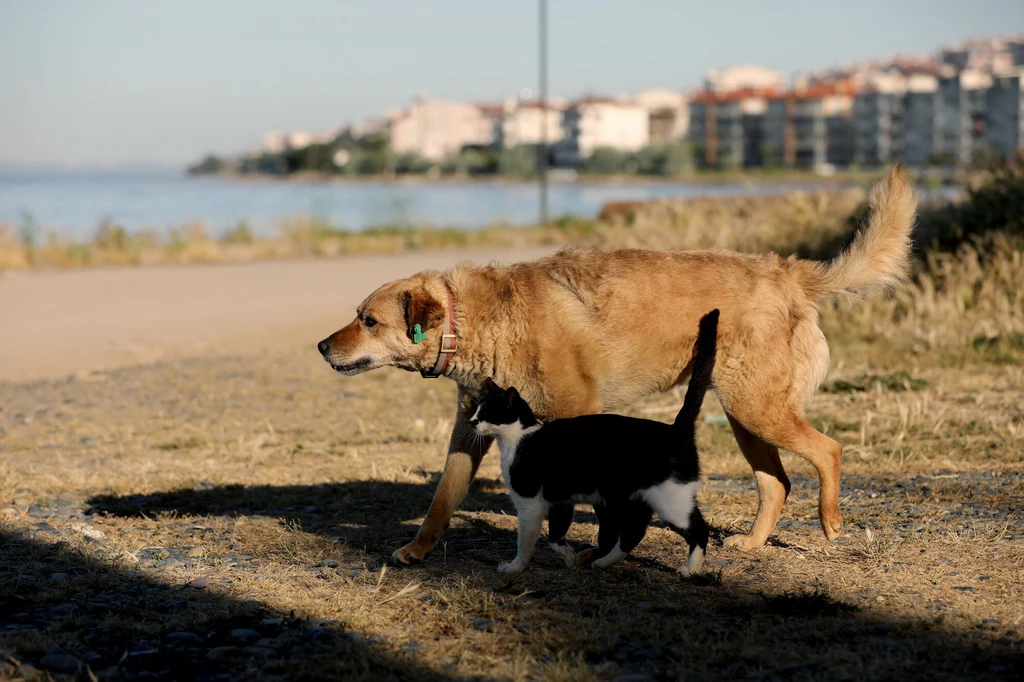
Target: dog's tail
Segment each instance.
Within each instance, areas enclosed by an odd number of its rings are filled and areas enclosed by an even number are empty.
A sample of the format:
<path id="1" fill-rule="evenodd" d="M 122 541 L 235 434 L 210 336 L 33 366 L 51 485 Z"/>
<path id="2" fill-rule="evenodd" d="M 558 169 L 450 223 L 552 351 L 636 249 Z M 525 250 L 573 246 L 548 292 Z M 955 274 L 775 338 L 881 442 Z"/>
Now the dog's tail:
<path id="1" fill-rule="evenodd" d="M 869 196 L 869 213 L 866 224 L 857 232 L 852 241 L 837 257 L 825 262 L 806 260 L 795 261 L 792 267 L 802 287 L 813 301 L 842 294 L 860 294 L 876 289 L 892 288 L 906 280 L 909 274 L 911 239 L 917 200 L 911 179 L 903 166 L 895 165 L 885 178 L 873 187 Z"/>
<path id="2" fill-rule="evenodd" d="M 695 345 L 696 350 L 694 364 L 683 405 L 674 422 L 674 426 L 691 430 L 698 416 L 707 391 L 710 386 L 715 362 L 719 309 L 714 309 L 700 320 L 698 336 Z"/>

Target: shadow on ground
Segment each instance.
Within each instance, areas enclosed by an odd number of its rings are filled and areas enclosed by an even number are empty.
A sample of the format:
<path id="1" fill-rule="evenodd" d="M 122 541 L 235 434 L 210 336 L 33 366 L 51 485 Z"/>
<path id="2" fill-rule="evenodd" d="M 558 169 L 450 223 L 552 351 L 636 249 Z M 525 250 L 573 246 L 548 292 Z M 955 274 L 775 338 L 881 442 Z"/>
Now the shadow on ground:
<path id="1" fill-rule="evenodd" d="M 449 531 L 443 560 L 435 553 L 422 567 L 411 569 L 422 586 L 439 585 L 454 574 L 466 576 L 467 604 L 489 602 L 504 616 L 485 621 L 494 637 L 512 638 L 536 661 L 570 658 L 599 678 L 626 673 L 639 675 L 631 679 L 940 679 L 1021 679 L 1024 663 L 1017 636 L 1011 641 L 998 629 L 953 631 L 942 625 L 947 613 L 925 618 L 864 612 L 812 584 L 781 590 L 735 571 L 683 580 L 670 569 L 670 561 L 634 559 L 611 571 L 567 571 L 549 552 L 541 552 L 529 571 L 510 578 L 494 573 L 494 565 L 514 553 L 514 533 L 473 518 Z M 91 499 L 92 512 L 131 517 L 169 512 L 180 517 L 231 515 L 269 516 L 299 522 L 304 531 L 336 537 L 339 524 L 361 526 L 353 538 L 343 538 L 346 551 L 379 568 L 385 556 L 414 530 L 413 522 L 398 524 L 380 519 L 380 508 L 391 518 L 414 518 L 428 506 L 434 487 L 432 480 L 422 484 L 358 481 L 340 484 L 305 486 L 232 486 Z M 307 643 L 283 664 L 289 675 L 325 664 L 321 677 L 346 677 L 338 661 L 347 660 L 368 675 L 419 676 L 424 672 L 381 657 L 346 640 L 339 626 L 323 629 L 325 640 Z M 216 606 L 224 611 L 251 609 L 257 614 L 214 618 L 203 636 L 219 646 L 228 644 L 230 628 L 251 627 L 265 617 L 258 603 Z M 184 599 L 181 589 L 148 583 L 128 602 L 153 615 Z M 507 497 L 495 491 L 496 481 L 482 481 L 471 492 L 463 509 L 513 513 Z M 51 598 L 35 584 L 18 588 L 23 611 Z M 304 643 L 321 626 L 286 620 L 288 630 Z M 210 664 L 203 674 L 246 671 L 245 662 Z M 79 609 L 91 599 L 82 590 L 60 601 Z M 125 648 L 107 644 L 106 665 Z M 130 621 L 134 606 L 122 615 Z"/>
<path id="2" fill-rule="evenodd" d="M 241 600 L 218 595 L 215 585 L 170 584 L 84 556 L 64 542 L 40 542 L 13 532 L 0 532 L 0 640 L 6 651 L 0 650 L 0 679 L 162 680 L 317 679 L 375 680 L 455 680 L 408 660 L 400 660 L 374 650 L 360 634 L 347 632 L 342 623 L 298 618 L 266 607 L 257 600 Z"/>

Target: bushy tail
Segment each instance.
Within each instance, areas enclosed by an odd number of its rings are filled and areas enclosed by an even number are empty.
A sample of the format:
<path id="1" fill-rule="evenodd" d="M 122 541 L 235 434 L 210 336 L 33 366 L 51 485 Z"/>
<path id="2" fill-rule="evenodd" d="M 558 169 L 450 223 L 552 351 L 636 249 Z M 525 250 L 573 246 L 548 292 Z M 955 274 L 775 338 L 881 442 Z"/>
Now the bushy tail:
<path id="1" fill-rule="evenodd" d="M 813 301 L 842 294 L 859 294 L 875 289 L 892 288 L 908 278 L 911 246 L 911 234 L 918 200 L 911 180 L 904 166 L 895 165 L 885 178 L 873 187 L 869 196 L 869 214 L 866 225 L 861 228 L 847 247 L 837 257 L 825 262 L 805 260 L 795 262 L 792 267 L 803 288 Z"/>
<path id="2" fill-rule="evenodd" d="M 691 429 L 698 416 L 707 391 L 710 386 L 715 362 L 719 310 L 715 308 L 700 320 L 698 336 L 695 345 L 696 351 L 694 364 L 683 405 L 674 422 L 675 427 Z"/>

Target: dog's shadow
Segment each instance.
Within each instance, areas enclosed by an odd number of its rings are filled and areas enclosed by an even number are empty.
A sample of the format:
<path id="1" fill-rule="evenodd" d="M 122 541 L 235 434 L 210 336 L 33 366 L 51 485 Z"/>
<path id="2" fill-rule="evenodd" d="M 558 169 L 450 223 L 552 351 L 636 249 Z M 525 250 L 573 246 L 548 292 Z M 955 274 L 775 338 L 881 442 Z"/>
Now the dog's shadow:
<path id="1" fill-rule="evenodd" d="M 178 516 L 222 516 L 273 517 L 288 522 L 297 522 L 304 531 L 363 545 L 369 551 L 393 550 L 395 541 L 412 536 L 431 501 L 436 484 L 435 477 L 422 483 L 397 482 L 372 479 L 309 485 L 212 485 L 200 483 L 197 487 L 146 494 L 100 495 L 90 498 L 88 513 L 127 517 L 157 516 L 168 513 Z M 514 507 L 498 481 L 477 478 L 459 509 L 470 512 L 483 511 L 515 515 Z M 490 525 L 477 515 L 461 531 L 458 523 L 447 534 L 449 543 L 463 541 L 482 532 L 506 537 L 501 538 L 514 543 L 514 532 Z"/>

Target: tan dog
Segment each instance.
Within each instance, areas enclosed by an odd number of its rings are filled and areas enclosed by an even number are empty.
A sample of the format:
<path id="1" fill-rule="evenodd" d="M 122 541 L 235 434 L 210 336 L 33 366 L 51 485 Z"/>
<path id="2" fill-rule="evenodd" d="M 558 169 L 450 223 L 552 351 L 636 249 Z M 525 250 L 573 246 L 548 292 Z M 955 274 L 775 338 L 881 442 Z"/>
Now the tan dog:
<path id="1" fill-rule="evenodd" d="M 838 505 L 842 445 L 816 431 L 804 416 L 803 404 L 825 378 L 830 352 L 818 325 L 817 300 L 894 286 L 906 277 L 917 196 L 905 171 L 897 166 L 872 190 L 868 222 L 842 254 L 827 262 L 785 259 L 774 254 L 749 255 L 721 250 L 674 252 L 631 250 L 608 252 L 567 248 L 539 260 L 507 266 L 462 264 L 446 272 L 429 271 L 382 285 L 358 307 L 356 320 L 318 344 L 325 360 L 341 373 L 350 375 L 384 366 L 428 373 L 433 369 L 458 383 L 458 405 L 445 468 L 428 513 L 415 539 L 392 556 L 401 563 L 422 559 L 435 545 L 468 487 L 491 441 L 478 439 L 468 425 L 485 379 L 516 387 L 542 420 L 618 410 L 644 396 L 673 387 L 688 379 L 699 319 L 712 309 L 720 309 L 715 387 L 742 452 L 755 472 L 760 501 L 750 534 L 728 537 L 726 544 L 746 549 L 761 547 L 775 526 L 791 486 L 777 453 L 780 447 L 806 458 L 816 469 L 820 479 L 819 518 L 827 538 L 835 539 L 843 526 Z M 439 354 L 448 325 L 452 312 L 458 351 Z"/>

